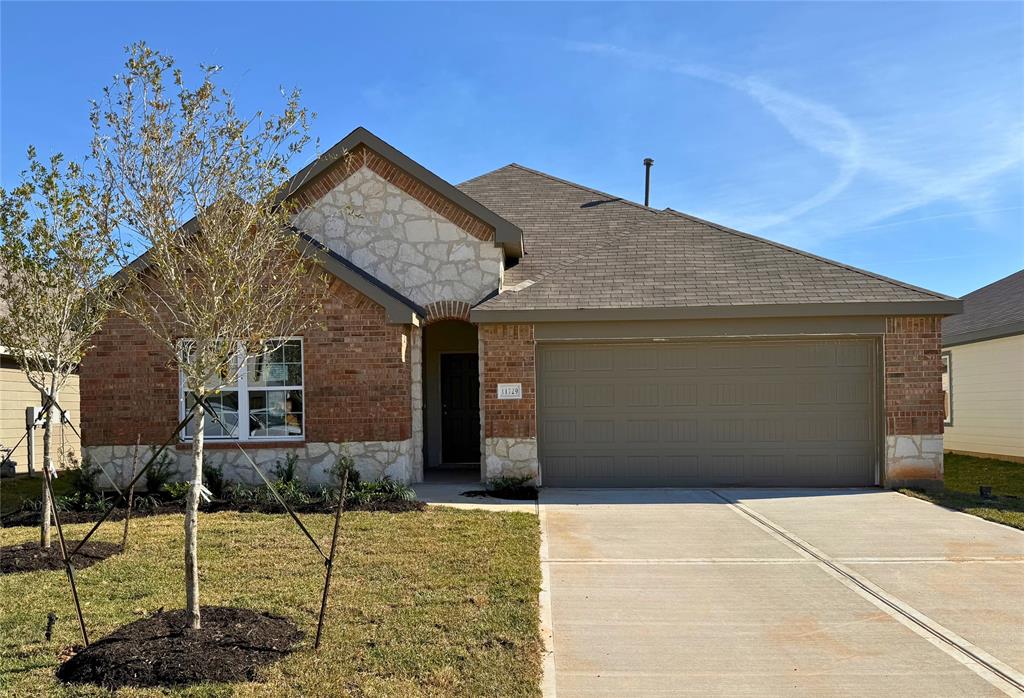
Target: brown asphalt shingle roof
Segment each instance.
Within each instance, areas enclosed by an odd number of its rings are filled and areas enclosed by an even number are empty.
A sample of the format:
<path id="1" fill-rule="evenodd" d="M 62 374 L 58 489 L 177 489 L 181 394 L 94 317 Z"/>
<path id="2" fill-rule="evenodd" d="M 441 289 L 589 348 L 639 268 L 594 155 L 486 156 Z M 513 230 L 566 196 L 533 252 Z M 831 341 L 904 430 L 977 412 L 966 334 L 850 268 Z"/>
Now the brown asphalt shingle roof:
<path id="1" fill-rule="evenodd" d="M 963 296 L 964 309 L 962 314 L 945 318 L 943 322 L 943 339 L 945 344 L 953 344 L 972 339 L 980 339 L 1024 332 L 1024 269 Z"/>
<path id="2" fill-rule="evenodd" d="M 477 307 L 484 310 L 534 310 L 881 302 L 949 300 L 947 296 L 908 285 L 796 250 L 668 209 L 656 210 L 513 164 L 458 185 L 461 190 L 523 230 L 526 254 L 519 264 L 506 271 L 506 288 L 528 280 L 536 282 L 521 291 L 506 291 Z"/>

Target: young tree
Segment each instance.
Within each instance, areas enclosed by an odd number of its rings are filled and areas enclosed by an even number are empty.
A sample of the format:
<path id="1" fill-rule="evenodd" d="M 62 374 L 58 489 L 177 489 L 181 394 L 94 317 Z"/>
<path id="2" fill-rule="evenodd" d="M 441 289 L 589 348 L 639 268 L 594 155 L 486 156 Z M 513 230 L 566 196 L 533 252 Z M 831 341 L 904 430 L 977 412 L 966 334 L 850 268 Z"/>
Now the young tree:
<path id="1" fill-rule="evenodd" d="M 6 346 L 40 395 L 44 407 L 43 468 L 49 473 L 52 468 L 54 402 L 88 348 L 92 336 L 110 312 L 117 283 L 107 272 L 119 259 L 118 245 L 111 233 L 108 196 L 76 163 L 65 163 L 62 155 L 55 155 L 44 165 L 31 147 L 28 152 L 29 165 L 19 186 L 9 191 L 0 189 L 0 305 L 7 309 L 0 313 L 0 345 Z M 50 548 L 52 505 L 44 479 L 39 546 Z"/>
<path id="2" fill-rule="evenodd" d="M 202 489 L 204 435 L 207 416 L 202 402 L 235 382 L 249 359 L 275 349 L 275 339 L 300 333 L 321 305 L 328 282 L 314 264 L 297 252 L 298 237 L 290 230 L 292 211 L 286 196 L 290 160 L 308 144 L 308 111 L 300 105 L 298 91 L 287 94 L 281 115 L 240 117 L 230 94 L 214 85 L 217 67 L 202 67 L 202 79 L 191 89 L 171 58 L 140 43 L 129 46 L 125 69 L 93 106 L 93 155 L 111 191 L 121 228 L 139 240 L 148 250 L 133 267 L 133 283 L 125 296 L 126 310 L 166 347 L 196 405 L 192 438 L 192 466 L 185 518 L 185 577 L 187 611 L 193 628 L 201 627 L 197 547 L 198 508 Z"/>

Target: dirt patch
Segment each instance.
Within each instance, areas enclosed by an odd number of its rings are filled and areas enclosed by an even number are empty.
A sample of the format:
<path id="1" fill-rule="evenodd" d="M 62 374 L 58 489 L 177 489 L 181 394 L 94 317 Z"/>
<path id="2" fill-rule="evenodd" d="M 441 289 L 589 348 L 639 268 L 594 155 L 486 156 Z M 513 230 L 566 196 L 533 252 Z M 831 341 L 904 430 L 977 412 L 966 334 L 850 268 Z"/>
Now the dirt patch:
<path id="1" fill-rule="evenodd" d="M 130 623 L 75 654 L 58 668 L 56 676 L 64 682 L 96 684 L 112 690 L 127 686 L 144 687 L 177 686 L 206 682 L 236 682 L 257 680 L 259 669 L 287 655 L 303 637 L 303 633 L 288 619 L 247 609 L 224 607 L 202 607 L 202 629 L 188 629 L 184 610 L 164 612 Z"/>
<path id="2" fill-rule="evenodd" d="M 55 539 L 49 549 L 41 549 L 36 542 L 0 547 L 0 575 L 46 570 L 64 570 L 59 544 Z M 120 546 L 109 542 L 90 541 L 71 559 L 75 570 L 83 569 L 110 557 L 120 552 Z M 77 545 L 77 541 L 67 541 L 69 552 Z"/>

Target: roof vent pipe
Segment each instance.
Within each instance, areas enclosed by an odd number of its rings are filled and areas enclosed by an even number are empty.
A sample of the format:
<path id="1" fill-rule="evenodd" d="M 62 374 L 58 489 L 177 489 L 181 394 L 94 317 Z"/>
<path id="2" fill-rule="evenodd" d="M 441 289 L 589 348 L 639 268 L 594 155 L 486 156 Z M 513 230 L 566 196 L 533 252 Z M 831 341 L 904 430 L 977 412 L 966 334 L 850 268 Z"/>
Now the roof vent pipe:
<path id="1" fill-rule="evenodd" d="M 650 180 L 651 168 L 654 163 L 653 159 L 648 157 L 643 160 L 643 162 L 645 169 L 645 181 L 644 206 L 649 207 L 650 187 Z"/>

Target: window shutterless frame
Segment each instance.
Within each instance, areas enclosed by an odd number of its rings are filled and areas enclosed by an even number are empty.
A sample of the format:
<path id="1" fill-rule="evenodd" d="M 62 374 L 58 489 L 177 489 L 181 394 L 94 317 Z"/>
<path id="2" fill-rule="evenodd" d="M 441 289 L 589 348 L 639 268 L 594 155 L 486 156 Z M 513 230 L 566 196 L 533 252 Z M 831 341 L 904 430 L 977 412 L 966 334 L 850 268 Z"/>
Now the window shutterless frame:
<path id="1" fill-rule="evenodd" d="M 249 365 L 242 367 L 237 383 L 225 390 L 229 392 L 238 392 L 238 420 L 236 436 L 206 434 L 203 440 L 214 441 L 271 442 L 288 441 L 303 441 L 305 437 L 305 429 L 307 414 L 304 388 L 305 382 L 304 370 L 305 360 L 303 337 L 283 337 L 270 340 L 272 342 L 280 342 L 282 346 L 287 342 L 298 341 L 300 350 L 300 385 L 249 386 Z M 299 392 L 302 396 L 302 412 L 301 433 L 282 435 L 252 435 L 250 427 L 250 392 Z M 179 371 L 179 419 L 183 419 L 186 412 L 188 394 L 185 388 L 185 378 L 183 372 Z M 193 438 L 182 430 L 181 441 L 190 442 Z M 250 357 L 244 355 L 239 346 L 239 357 L 247 364 Z"/>

